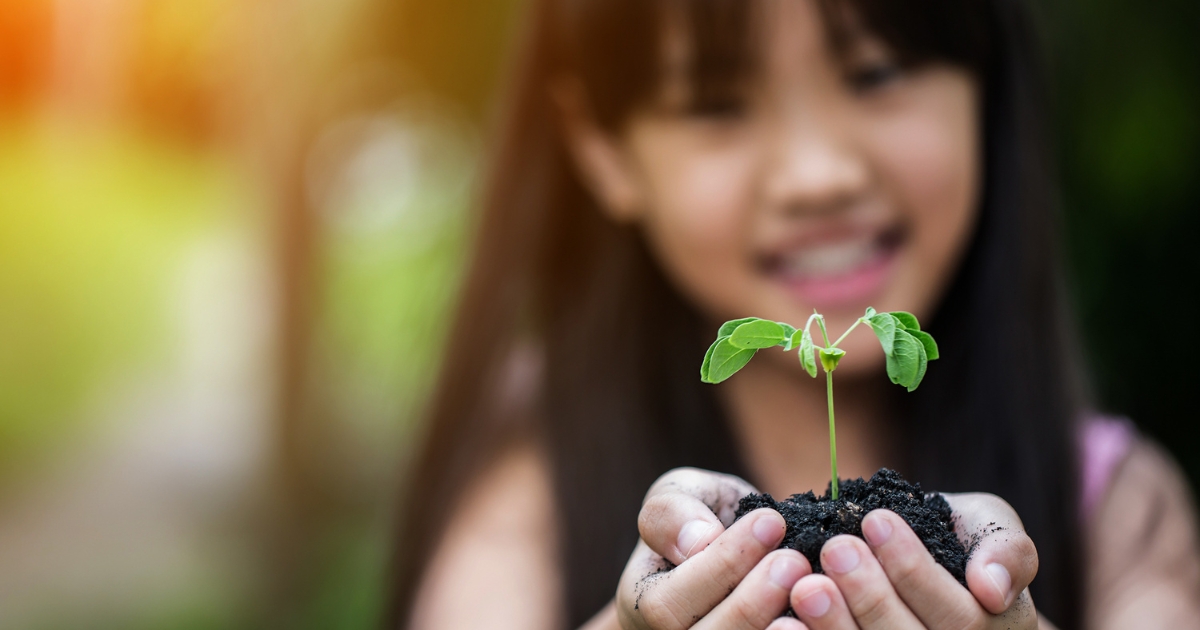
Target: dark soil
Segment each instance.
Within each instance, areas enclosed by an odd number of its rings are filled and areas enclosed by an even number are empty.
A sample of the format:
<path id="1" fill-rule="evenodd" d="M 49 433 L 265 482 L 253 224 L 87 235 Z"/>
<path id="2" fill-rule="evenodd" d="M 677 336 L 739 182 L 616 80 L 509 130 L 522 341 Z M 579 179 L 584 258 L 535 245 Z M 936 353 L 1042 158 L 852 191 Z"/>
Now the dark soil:
<path id="1" fill-rule="evenodd" d="M 778 511 L 787 522 L 787 531 L 780 547 L 798 550 L 808 559 L 815 573 L 822 573 L 819 555 L 824 542 L 837 535 L 846 534 L 862 537 L 861 522 L 863 517 L 872 510 L 883 508 L 895 512 L 909 524 L 934 558 L 965 586 L 965 573 L 968 551 L 956 535 L 950 507 L 942 496 L 936 493 L 926 496 L 918 484 L 910 484 L 894 471 L 882 467 L 868 482 L 861 478 L 841 481 L 838 501 L 832 501 L 830 488 L 819 499 L 812 491 L 794 495 L 783 501 L 776 501 L 768 494 L 752 494 L 740 499 L 736 519 L 754 510 L 766 507 Z"/>

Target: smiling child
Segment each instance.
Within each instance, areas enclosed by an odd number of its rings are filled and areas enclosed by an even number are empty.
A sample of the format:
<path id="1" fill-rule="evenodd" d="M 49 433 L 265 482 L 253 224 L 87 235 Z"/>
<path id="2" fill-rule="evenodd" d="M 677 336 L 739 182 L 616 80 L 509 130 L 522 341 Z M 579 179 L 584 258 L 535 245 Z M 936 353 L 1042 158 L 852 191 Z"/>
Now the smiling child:
<path id="1" fill-rule="evenodd" d="M 606 628 L 1193 628 L 1200 627 L 1200 567 L 1190 495 L 1173 463 L 1124 422 L 1095 414 L 1085 396 L 1056 251 L 1054 192 L 1026 10 L 1018 0 L 536 0 L 520 53 L 483 203 L 474 252 L 417 464 L 410 475 L 397 556 L 391 628 Z M 778 549 L 783 519 L 768 509 L 732 523 L 737 498 L 755 489 L 783 497 L 829 483 L 824 383 L 807 377 L 793 355 L 767 352 L 719 387 L 701 384 L 696 369 L 719 322 L 749 315 L 800 324 L 819 309 L 833 330 L 845 330 L 867 308 L 913 312 L 938 340 L 943 356 L 917 392 L 905 394 L 882 377 L 884 359 L 868 329 L 846 338 L 838 385 L 838 452 L 842 475 L 867 477 L 883 465 L 938 491 L 980 493 L 949 496 L 964 535 L 977 534 L 964 588 L 941 569 L 894 514 L 877 510 L 863 522 L 864 539 L 837 536 L 825 545 L 820 575 L 795 551 Z"/>

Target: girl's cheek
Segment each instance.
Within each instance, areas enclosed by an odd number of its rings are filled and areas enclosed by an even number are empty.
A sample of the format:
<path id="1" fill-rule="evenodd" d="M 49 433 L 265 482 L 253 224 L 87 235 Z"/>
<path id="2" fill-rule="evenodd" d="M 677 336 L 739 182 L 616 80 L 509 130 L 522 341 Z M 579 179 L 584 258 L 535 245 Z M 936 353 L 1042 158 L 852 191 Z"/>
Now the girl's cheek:
<path id="1" fill-rule="evenodd" d="M 662 192 L 654 201 L 661 220 L 674 228 L 673 233 L 679 237 L 679 246 L 714 253 L 737 249 L 740 244 L 739 236 L 747 231 L 753 188 L 749 185 L 750 174 L 741 155 L 731 152 L 712 155 L 681 156 L 678 162 L 679 168 L 667 176 Z"/>
<path id="2" fill-rule="evenodd" d="M 715 316 L 734 308 L 742 298 L 739 293 L 752 270 L 746 240 L 750 232 L 755 196 L 755 154 L 749 143 L 726 141 L 717 146 L 665 138 L 655 148 L 642 154 L 643 173 L 648 193 L 644 224 L 658 259 L 677 285 Z"/>
<path id="3" fill-rule="evenodd" d="M 977 214 L 979 169 L 976 100 L 973 84 L 964 74 L 952 71 L 930 71 L 914 89 L 913 99 L 902 113 L 880 120 L 870 130 L 878 167 L 890 195 L 910 227 L 910 239 L 905 256 L 909 262 L 900 271 L 890 292 L 916 313 L 929 313 L 965 245 Z"/>

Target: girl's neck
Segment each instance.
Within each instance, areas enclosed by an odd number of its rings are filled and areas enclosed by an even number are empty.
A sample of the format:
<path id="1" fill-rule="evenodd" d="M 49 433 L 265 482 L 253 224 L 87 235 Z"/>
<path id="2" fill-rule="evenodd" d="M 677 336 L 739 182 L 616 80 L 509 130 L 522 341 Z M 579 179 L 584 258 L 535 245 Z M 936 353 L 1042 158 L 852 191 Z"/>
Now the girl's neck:
<path id="1" fill-rule="evenodd" d="M 780 498 L 811 489 L 819 495 L 824 491 L 830 480 L 830 459 L 825 377 L 821 373 L 816 380 L 767 361 L 751 363 L 721 388 L 723 401 L 752 479 L 759 489 Z M 839 372 L 835 384 L 839 476 L 843 478 L 868 477 L 882 466 L 894 465 L 894 455 L 887 446 L 896 443 L 892 438 L 893 425 L 884 421 L 882 410 L 883 393 L 880 379 L 852 378 Z"/>

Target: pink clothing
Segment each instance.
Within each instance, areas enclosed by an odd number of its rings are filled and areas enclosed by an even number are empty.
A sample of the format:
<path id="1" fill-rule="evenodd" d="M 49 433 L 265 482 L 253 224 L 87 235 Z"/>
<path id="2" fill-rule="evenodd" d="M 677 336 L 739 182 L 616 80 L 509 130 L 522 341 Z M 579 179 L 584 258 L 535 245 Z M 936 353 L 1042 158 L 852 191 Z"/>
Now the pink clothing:
<path id="1" fill-rule="evenodd" d="M 1127 419 L 1101 416 L 1092 416 L 1084 422 L 1079 433 L 1082 472 L 1081 495 L 1081 515 L 1085 521 L 1090 520 L 1110 485 L 1114 473 L 1129 452 L 1136 437 L 1136 430 Z"/>

